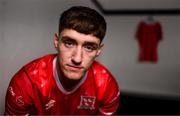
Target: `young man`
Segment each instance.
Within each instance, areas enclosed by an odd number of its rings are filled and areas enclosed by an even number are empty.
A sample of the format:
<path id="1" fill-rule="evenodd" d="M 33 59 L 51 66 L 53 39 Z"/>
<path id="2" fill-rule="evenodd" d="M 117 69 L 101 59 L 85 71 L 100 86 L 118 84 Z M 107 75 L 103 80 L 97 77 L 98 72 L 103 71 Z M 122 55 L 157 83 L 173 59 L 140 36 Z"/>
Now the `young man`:
<path id="1" fill-rule="evenodd" d="M 27 64 L 19 71 L 15 75 L 12 79 L 9 85 L 6 96 L 5 109 L 5 114 L 15 115 L 13 114 L 22 115 L 30 114 L 47 115 L 55 115 L 62 114 L 66 115 L 71 114 L 84 114 L 88 115 L 95 114 L 99 114 L 110 115 L 115 114 L 119 104 L 119 98 L 120 94 L 117 82 L 106 68 L 96 61 L 94 60 L 100 53 L 103 46 L 102 41 L 105 35 L 106 29 L 106 23 L 103 17 L 98 13 L 94 10 L 90 8 L 81 6 L 76 6 L 67 10 L 61 15 L 59 25 L 59 33 L 56 33 L 54 39 L 54 45 L 57 51 L 57 54 L 52 54 L 44 56 Z"/>

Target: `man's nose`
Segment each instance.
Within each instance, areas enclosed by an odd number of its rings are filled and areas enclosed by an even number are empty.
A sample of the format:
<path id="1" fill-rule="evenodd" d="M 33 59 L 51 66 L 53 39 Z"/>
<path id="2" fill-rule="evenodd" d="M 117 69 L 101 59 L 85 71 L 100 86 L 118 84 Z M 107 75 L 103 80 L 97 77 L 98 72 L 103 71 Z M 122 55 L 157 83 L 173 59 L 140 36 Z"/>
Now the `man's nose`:
<path id="1" fill-rule="evenodd" d="M 81 47 L 77 47 L 79 48 L 75 49 L 72 57 L 72 62 L 76 65 L 80 65 L 82 63 L 82 59 L 83 55 L 82 57 L 83 53 L 82 48 Z"/>

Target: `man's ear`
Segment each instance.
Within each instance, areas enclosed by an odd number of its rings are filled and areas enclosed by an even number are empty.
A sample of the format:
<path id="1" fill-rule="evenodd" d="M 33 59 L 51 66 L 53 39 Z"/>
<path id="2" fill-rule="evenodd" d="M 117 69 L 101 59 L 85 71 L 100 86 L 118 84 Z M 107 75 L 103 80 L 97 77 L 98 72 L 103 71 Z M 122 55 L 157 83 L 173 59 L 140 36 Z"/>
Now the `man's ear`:
<path id="1" fill-rule="evenodd" d="M 99 56 L 103 48 L 104 44 L 103 45 L 102 43 L 98 49 L 97 54 L 96 52 L 96 57 Z"/>
<path id="2" fill-rule="evenodd" d="M 54 36 L 54 45 L 55 49 L 58 49 L 59 42 L 59 38 L 58 33 L 55 33 Z"/>

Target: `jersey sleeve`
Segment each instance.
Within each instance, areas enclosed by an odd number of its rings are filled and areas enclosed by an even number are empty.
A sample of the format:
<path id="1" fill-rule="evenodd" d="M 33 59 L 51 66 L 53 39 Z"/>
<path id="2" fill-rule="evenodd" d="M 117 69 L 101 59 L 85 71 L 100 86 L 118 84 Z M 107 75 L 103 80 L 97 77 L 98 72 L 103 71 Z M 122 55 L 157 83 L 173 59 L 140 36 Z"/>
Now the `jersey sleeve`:
<path id="1" fill-rule="evenodd" d="M 157 26 L 157 32 L 158 36 L 157 34 L 159 40 L 162 40 L 163 37 L 161 36 L 163 36 L 162 31 L 162 27 L 160 23 L 158 21 Z"/>
<path id="2" fill-rule="evenodd" d="M 25 115 L 29 113 L 30 106 L 32 105 L 32 88 L 29 80 L 24 69 L 23 68 L 15 74 L 11 80 L 6 93 L 5 106 L 5 115 Z"/>
<path id="3" fill-rule="evenodd" d="M 141 22 L 137 25 L 137 29 L 135 35 L 135 40 L 136 38 L 139 42 L 142 36 L 142 32 L 143 22 Z"/>
<path id="4" fill-rule="evenodd" d="M 100 90 L 103 90 L 104 93 L 103 94 L 101 105 L 99 110 L 100 114 L 107 115 L 112 115 L 116 114 L 117 108 L 119 107 L 120 101 L 120 91 L 118 85 L 116 81 L 112 75 L 110 74 L 105 75 L 110 77 L 108 79 L 105 83 L 105 86 Z"/>

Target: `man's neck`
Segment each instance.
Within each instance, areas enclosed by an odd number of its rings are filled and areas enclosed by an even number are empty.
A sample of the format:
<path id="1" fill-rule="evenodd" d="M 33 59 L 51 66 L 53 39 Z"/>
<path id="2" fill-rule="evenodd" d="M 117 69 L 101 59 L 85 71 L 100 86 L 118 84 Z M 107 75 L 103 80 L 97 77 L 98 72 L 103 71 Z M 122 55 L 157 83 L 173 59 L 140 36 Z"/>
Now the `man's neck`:
<path id="1" fill-rule="evenodd" d="M 65 78 L 65 74 L 64 76 L 63 73 L 60 69 L 58 62 L 58 61 L 57 59 L 56 65 L 58 76 L 59 79 L 61 84 L 66 91 L 70 91 L 74 89 L 76 86 L 77 85 L 78 85 L 81 80 L 82 79 L 77 80 L 73 80 L 66 77 Z"/>

